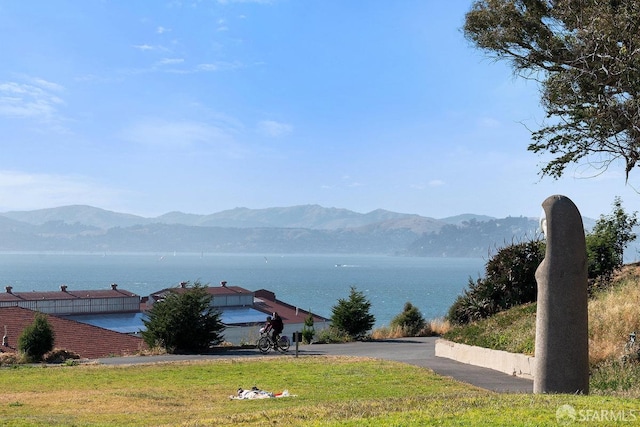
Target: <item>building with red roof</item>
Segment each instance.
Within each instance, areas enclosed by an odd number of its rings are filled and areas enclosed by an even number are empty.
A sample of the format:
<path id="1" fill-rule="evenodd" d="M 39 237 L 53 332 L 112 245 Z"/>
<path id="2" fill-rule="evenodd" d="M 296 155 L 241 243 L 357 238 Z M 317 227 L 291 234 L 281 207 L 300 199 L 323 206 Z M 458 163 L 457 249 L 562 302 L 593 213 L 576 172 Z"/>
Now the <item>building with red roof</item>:
<path id="1" fill-rule="evenodd" d="M 283 334 L 288 335 L 302 331 L 306 319 L 310 312 L 294 306 L 277 299 L 275 293 L 267 290 L 250 291 L 238 286 L 228 286 L 224 280 L 219 286 L 205 286 L 206 292 L 212 296 L 211 304 L 220 310 L 222 323 L 226 325 L 224 333 L 225 341 L 235 344 L 248 343 L 254 343 L 259 337 L 259 330 L 266 322 L 267 316 L 272 316 L 274 312 L 278 313 L 283 321 L 284 327 Z M 149 309 L 154 303 L 163 299 L 168 292 L 183 293 L 189 290 L 188 282 L 183 282 L 177 287 L 164 289 L 150 295 L 147 304 Z M 314 322 L 314 329 L 318 331 L 327 328 L 330 320 L 317 314 L 311 313 Z"/>
<path id="2" fill-rule="evenodd" d="M 105 357 L 111 355 L 133 354 L 145 347 L 139 333 L 144 329 L 144 313 L 169 293 L 183 293 L 189 290 L 188 282 L 183 282 L 179 286 L 164 289 L 144 298 L 125 290 L 118 289 L 117 284 L 112 284 L 108 290 L 72 290 L 63 284 L 58 291 L 14 292 L 13 287 L 7 286 L 5 292 L 0 294 L 0 334 L 6 328 L 6 345 L 0 346 L 0 351 L 15 351 L 18 338 L 25 327 L 32 323 L 37 311 L 47 314 L 56 334 L 56 347 L 76 352 L 85 358 Z M 285 327 L 283 333 L 289 335 L 302 330 L 305 320 L 310 313 L 277 299 L 274 293 L 264 289 L 253 292 L 238 286 L 227 286 L 227 282 L 221 282 L 220 286 L 206 286 L 206 290 L 212 297 L 211 304 L 220 310 L 222 323 L 227 327 L 223 333 L 225 341 L 234 344 L 253 343 L 259 338 L 259 329 L 265 322 L 267 317 L 276 312 L 281 316 Z M 316 331 L 329 327 L 329 320 L 316 314 L 311 313 Z"/>
<path id="3" fill-rule="evenodd" d="M 48 315 L 47 320 L 55 333 L 54 347 L 75 352 L 82 358 L 94 359 L 115 356 L 133 355 L 147 348 L 144 342 L 141 338 L 127 334 L 121 333 L 52 315 Z M 36 311 L 16 306 L 0 308 L 0 331 L 3 335 L 3 339 L 0 345 L 0 352 L 17 352 L 17 341 L 23 330 L 34 322 Z"/>

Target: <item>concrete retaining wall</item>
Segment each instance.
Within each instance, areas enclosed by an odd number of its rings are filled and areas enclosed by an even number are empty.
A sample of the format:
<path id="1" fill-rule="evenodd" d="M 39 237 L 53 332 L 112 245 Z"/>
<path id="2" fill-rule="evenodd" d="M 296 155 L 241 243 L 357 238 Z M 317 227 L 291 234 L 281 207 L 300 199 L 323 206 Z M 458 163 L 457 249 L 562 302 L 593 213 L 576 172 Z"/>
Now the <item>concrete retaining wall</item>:
<path id="1" fill-rule="evenodd" d="M 435 346 L 435 355 L 438 357 L 443 357 L 455 360 L 459 362 L 496 370 L 507 374 L 530 379 L 533 379 L 535 357 L 511 353 L 505 351 L 495 350 L 456 343 L 442 339 L 437 339 Z"/>

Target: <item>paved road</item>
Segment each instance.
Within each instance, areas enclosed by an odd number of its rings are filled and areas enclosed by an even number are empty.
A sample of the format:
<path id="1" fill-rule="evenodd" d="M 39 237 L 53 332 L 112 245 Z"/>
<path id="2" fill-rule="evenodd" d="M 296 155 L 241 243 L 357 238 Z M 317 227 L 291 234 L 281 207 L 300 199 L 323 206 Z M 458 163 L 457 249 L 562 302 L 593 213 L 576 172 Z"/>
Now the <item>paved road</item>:
<path id="1" fill-rule="evenodd" d="M 533 381 L 508 375 L 494 370 L 478 367 L 435 356 L 435 337 L 421 337 L 382 341 L 364 342 L 357 342 L 341 344 L 329 344 L 301 345 L 298 352 L 299 356 L 318 355 L 337 355 L 369 357 L 397 361 L 431 369 L 438 374 L 486 389 L 498 392 L 511 393 L 532 393 L 533 387 Z M 241 357 L 253 357 L 264 356 L 255 349 L 231 349 L 218 354 L 204 355 L 173 355 L 118 357 L 99 359 L 99 363 L 107 365 L 164 362 L 171 361 L 211 359 Z M 295 346 L 292 346 L 288 354 L 295 355 Z M 276 356 L 280 355 L 274 352 L 268 354 Z"/>

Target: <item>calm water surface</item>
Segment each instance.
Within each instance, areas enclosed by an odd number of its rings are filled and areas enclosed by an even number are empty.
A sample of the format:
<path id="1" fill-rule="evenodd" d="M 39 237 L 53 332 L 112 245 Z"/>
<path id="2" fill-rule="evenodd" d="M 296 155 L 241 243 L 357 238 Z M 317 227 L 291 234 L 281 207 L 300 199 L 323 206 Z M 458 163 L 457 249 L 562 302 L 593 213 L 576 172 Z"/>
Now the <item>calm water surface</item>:
<path id="1" fill-rule="evenodd" d="M 376 317 L 376 326 L 388 325 L 391 319 L 400 312 L 407 300 L 418 307 L 427 320 L 443 316 L 455 298 L 467 285 L 470 277 L 475 279 L 483 275 L 486 260 L 478 258 L 426 258 L 352 255 L 279 255 L 161 254 L 60 254 L 0 253 L 0 285 L 13 287 L 15 292 L 26 292 L 34 290 L 58 290 L 60 285 L 65 284 L 71 289 L 108 289 L 111 283 L 117 283 L 120 288 L 144 296 L 161 289 L 176 286 L 182 281 L 199 281 L 216 287 L 223 279 L 230 285 L 240 286 L 250 290 L 267 289 L 276 293 L 277 298 L 296 306 L 330 318 L 332 308 L 340 298 L 348 298 L 351 285 L 363 292 L 372 304 L 371 311 Z"/>

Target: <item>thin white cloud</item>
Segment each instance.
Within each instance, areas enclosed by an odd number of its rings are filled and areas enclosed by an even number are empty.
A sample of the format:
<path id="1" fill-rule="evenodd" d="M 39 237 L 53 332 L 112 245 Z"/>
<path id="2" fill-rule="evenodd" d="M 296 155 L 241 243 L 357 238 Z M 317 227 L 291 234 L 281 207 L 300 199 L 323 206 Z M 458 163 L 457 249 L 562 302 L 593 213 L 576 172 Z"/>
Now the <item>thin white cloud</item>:
<path id="1" fill-rule="evenodd" d="M 203 72 L 214 72 L 237 69 L 242 67 L 241 62 L 226 62 L 206 63 L 200 64 L 194 67 L 179 67 L 185 63 L 184 59 L 178 58 L 163 58 L 146 68 L 128 69 L 121 70 L 122 74 L 133 75 L 161 72 L 163 73 L 182 74 L 191 74 Z"/>
<path id="2" fill-rule="evenodd" d="M 217 22 L 217 31 L 220 32 L 228 31 L 229 28 L 228 27 L 226 24 L 226 20 L 224 19 L 219 19 Z"/>
<path id="3" fill-rule="evenodd" d="M 144 51 L 150 51 L 157 50 L 160 48 L 146 44 L 142 44 L 140 45 L 133 45 L 132 47 L 139 50 Z"/>
<path id="4" fill-rule="evenodd" d="M 195 121 L 168 121 L 155 118 L 141 120 L 123 131 L 121 136 L 128 141 L 161 149 L 193 149 L 199 147 L 205 147 L 218 148 L 223 147 L 228 149 L 233 143 L 232 130 L 224 124 L 211 124 Z"/>
<path id="5" fill-rule="evenodd" d="M 293 131 L 293 127 L 289 124 L 275 121 L 271 120 L 263 120 L 258 123 L 259 132 L 265 135 L 272 137 L 279 137 L 284 136 L 289 134 Z"/>
<path id="6" fill-rule="evenodd" d="M 353 180 L 351 176 L 349 175 L 343 175 L 341 178 L 342 182 L 342 186 L 348 188 L 355 188 L 359 187 L 364 186 L 364 184 L 358 181 Z"/>
<path id="7" fill-rule="evenodd" d="M 171 29 L 163 27 L 164 26 L 158 26 L 156 30 L 156 33 L 159 34 L 163 34 L 171 31 Z"/>
<path id="8" fill-rule="evenodd" d="M 70 176 L 51 174 L 35 174 L 18 171 L 0 170 L 0 211 L 15 210 L 25 210 L 38 209 L 75 204 L 88 204 L 96 206 L 110 206 L 114 200 L 119 198 L 120 192 L 94 183 L 87 176 Z"/>
<path id="9" fill-rule="evenodd" d="M 36 86 L 43 88 L 50 91 L 60 92 L 64 90 L 63 86 L 54 82 L 51 82 L 41 78 L 37 77 L 28 77 L 27 75 L 26 79 Z"/>
<path id="10" fill-rule="evenodd" d="M 417 183 L 411 184 L 410 183 L 409 188 L 420 191 L 426 190 L 428 188 L 436 188 L 441 187 L 445 185 L 445 181 L 438 179 L 432 179 L 434 180 L 430 180 L 427 184 L 421 183 Z"/>
<path id="11" fill-rule="evenodd" d="M 213 63 L 205 63 L 197 65 L 197 71 L 201 71 L 206 72 L 210 71 L 212 72 L 226 70 L 231 70 L 243 67 L 241 63 L 236 61 L 234 62 L 226 62 L 220 61 Z"/>
<path id="12" fill-rule="evenodd" d="M 49 82 L 43 79 L 26 77 L 31 83 L 11 82 L 0 82 L 0 116 L 15 118 L 30 118 L 45 122 L 56 122 L 60 120 L 58 108 L 64 104 L 64 100 L 55 93 L 63 90 L 63 87 L 55 83 Z"/>
<path id="13" fill-rule="evenodd" d="M 184 63 L 184 59 L 180 58 L 164 58 L 157 62 L 158 65 L 174 65 Z"/>

